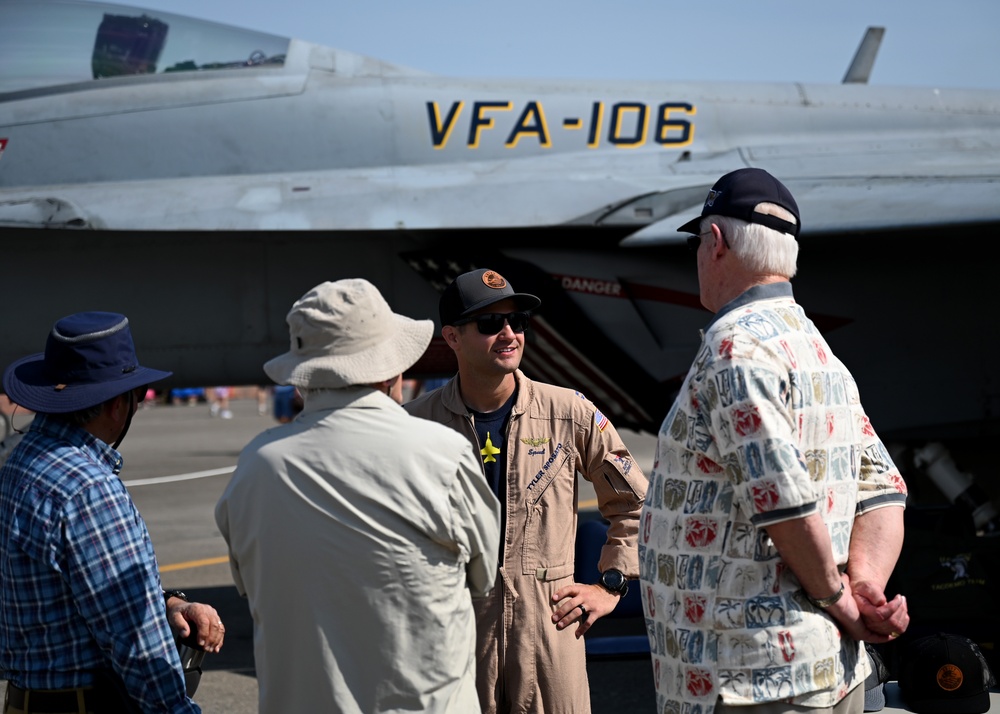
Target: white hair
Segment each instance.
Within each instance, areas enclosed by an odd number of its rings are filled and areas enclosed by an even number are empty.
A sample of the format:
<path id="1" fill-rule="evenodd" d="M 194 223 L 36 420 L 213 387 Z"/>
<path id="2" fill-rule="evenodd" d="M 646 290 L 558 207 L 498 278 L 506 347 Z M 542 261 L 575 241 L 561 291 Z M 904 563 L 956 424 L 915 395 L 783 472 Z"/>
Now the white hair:
<path id="1" fill-rule="evenodd" d="M 791 279 L 797 271 L 798 242 L 794 236 L 760 224 L 726 216 L 709 216 L 702 219 L 701 228 L 702 233 L 709 231 L 712 223 L 718 225 L 733 253 L 747 270 L 757 274 L 776 275 Z M 770 203 L 761 203 L 754 209 L 758 212 L 772 215 L 795 224 L 796 217 L 780 206 Z"/>

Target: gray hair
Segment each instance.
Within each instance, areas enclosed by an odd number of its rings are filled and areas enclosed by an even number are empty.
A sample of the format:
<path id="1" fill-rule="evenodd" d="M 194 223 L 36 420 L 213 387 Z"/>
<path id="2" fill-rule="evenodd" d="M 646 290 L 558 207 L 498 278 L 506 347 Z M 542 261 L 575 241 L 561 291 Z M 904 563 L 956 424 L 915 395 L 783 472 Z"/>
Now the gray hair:
<path id="1" fill-rule="evenodd" d="M 762 225 L 726 216 L 709 216 L 702 219 L 701 232 L 707 232 L 713 223 L 719 226 L 732 251 L 746 269 L 755 273 L 771 275 L 778 275 L 791 279 L 797 271 L 798 243 L 794 236 Z M 795 216 L 783 208 L 772 203 L 763 203 L 756 206 L 757 211 L 773 215 L 795 224 Z"/>

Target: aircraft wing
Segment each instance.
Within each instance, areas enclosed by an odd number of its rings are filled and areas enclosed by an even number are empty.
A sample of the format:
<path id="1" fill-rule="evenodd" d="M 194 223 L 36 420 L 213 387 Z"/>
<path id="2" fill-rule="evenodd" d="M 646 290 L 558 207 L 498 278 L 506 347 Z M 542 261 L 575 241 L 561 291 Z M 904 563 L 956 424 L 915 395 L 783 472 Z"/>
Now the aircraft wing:
<path id="1" fill-rule="evenodd" d="M 1000 221 L 1000 149 L 975 145 L 968 148 L 922 148 L 924 159 L 840 148 L 815 159 L 804 146 L 734 151 L 702 161 L 694 157 L 665 167 L 654 157 L 634 155 L 626 159 L 569 154 L 509 161 L 499 166 L 494 162 L 333 170 L 329 171 L 61 185 L 8 190 L 0 194 L 0 227 L 136 230 L 418 230 L 544 227 L 583 225 L 616 227 L 629 234 L 623 246 L 673 244 L 686 240 L 675 228 L 699 214 L 708 189 L 720 174 L 741 166 L 760 166 L 781 177 L 798 201 L 805 235 L 887 230 Z"/>
<path id="2" fill-rule="evenodd" d="M 729 167 L 758 166 L 780 177 L 795 197 L 803 220 L 802 236 L 899 230 L 1000 221 L 1000 148 L 992 141 L 981 137 L 940 141 L 904 139 L 825 147 L 791 145 L 745 148 L 727 155 Z M 705 177 L 722 175 L 722 171 L 709 172 L 697 167 L 700 161 L 692 157 L 684 170 L 692 172 L 691 186 L 643 196 L 636 201 L 647 206 L 645 213 L 656 216 L 622 241 L 625 246 L 650 246 L 682 243 L 687 237 L 676 232 L 676 227 L 701 214 L 702 202 L 714 180 L 705 181 Z M 635 219 L 626 209 L 620 216 L 605 215 L 603 221 L 626 223 Z M 696 200 L 684 205 L 695 190 Z"/>
<path id="3" fill-rule="evenodd" d="M 966 225 L 1000 221 L 1000 174 L 995 176 L 971 177 L 875 177 L 791 179 L 784 182 L 796 198 L 803 224 L 801 236 L 888 231 L 907 229 Z M 687 240 L 688 234 L 678 234 L 676 228 L 701 214 L 700 206 L 677 213 L 641 228 L 623 239 L 621 245 L 630 247 L 679 244 Z"/>
<path id="4" fill-rule="evenodd" d="M 636 192 L 636 181 L 621 171 L 609 175 L 607 163 L 594 157 L 559 156 L 521 159 L 498 166 L 496 162 L 411 166 L 365 167 L 309 172 L 290 172 L 60 185 L 0 190 L 0 226 L 21 227 L 132 230 L 420 230 L 552 226 L 570 222 L 586 208 L 604 206 L 611 197 L 629 198 Z"/>

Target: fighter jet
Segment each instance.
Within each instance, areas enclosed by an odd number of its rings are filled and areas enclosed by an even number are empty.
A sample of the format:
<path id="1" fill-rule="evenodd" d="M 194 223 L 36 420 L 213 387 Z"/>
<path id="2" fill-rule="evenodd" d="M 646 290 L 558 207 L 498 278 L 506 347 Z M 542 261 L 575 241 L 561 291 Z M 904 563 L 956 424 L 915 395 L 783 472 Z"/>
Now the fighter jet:
<path id="1" fill-rule="evenodd" d="M 0 364 L 37 349 L 39 332 L 64 314 L 87 308 L 128 313 L 144 360 L 174 370 L 178 384 L 262 383 L 262 362 L 287 348 L 284 317 L 293 300 L 320 281 L 360 275 L 376 283 L 397 310 L 415 317 L 435 317 L 438 293 L 453 275 L 473 267 L 491 267 L 543 300 L 530 331 L 525 369 L 536 378 L 578 388 L 618 424 L 655 431 L 690 363 L 709 315 L 699 304 L 694 262 L 676 228 L 699 212 L 710 186 L 724 173 L 743 166 L 763 167 L 785 181 L 799 202 L 803 223 L 797 295 L 858 379 L 873 421 L 882 435 L 922 439 L 995 433 L 1000 403 L 995 361 L 1000 346 L 988 240 L 1000 222 L 1000 92 L 870 86 L 866 81 L 879 35 L 874 31 L 842 82 L 827 85 L 548 81 L 516 79 L 479 81 L 438 76 L 342 50 L 142 8 L 69 0 L 4 0 L 0 39 L 0 238 L 8 310 L 0 325 Z M 448 349 L 436 341 L 414 374 L 443 375 L 454 369 Z"/>
<path id="2" fill-rule="evenodd" d="M 692 360 L 710 316 L 699 303 L 695 263 L 676 228 L 697 214 L 717 177 L 738 167 L 763 167 L 784 181 L 798 200 L 803 223 L 796 294 L 859 382 L 869 416 L 903 468 L 918 502 L 935 502 L 913 473 L 924 472 L 947 500 L 964 506 L 980 534 L 1000 529 L 997 508 L 972 475 L 995 467 L 991 441 L 1000 426 L 999 342 L 991 239 L 1000 227 L 1000 92 L 868 85 L 880 31 L 871 30 L 841 82 L 823 85 L 459 79 L 433 75 L 342 50 L 148 9 L 73 0 L 0 0 L 0 241 L 5 309 L 0 324 L 0 367 L 39 348 L 39 338 L 59 317 L 81 310 L 115 310 L 129 315 L 142 362 L 174 371 L 178 386 L 263 383 L 262 363 L 288 348 L 285 316 L 293 301 L 320 281 L 359 276 L 374 281 L 396 310 L 416 318 L 436 318 L 439 292 L 458 272 L 487 266 L 543 300 L 529 330 L 524 369 L 530 376 L 580 390 L 617 424 L 656 432 Z M 988 582 L 983 569 L 996 561 L 996 538 L 961 539 L 953 523 L 908 510 L 927 522 L 909 531 L 899 571 L 915 622 L 946 631 L 993 637 L 983 621 L 990 595 L 958 609 L 948 597 Z M 411 376 L 449 376 L 455 369 L 449 348 L 435 340 Z M 972 553 L 961 582 L 942 564 Z"/>

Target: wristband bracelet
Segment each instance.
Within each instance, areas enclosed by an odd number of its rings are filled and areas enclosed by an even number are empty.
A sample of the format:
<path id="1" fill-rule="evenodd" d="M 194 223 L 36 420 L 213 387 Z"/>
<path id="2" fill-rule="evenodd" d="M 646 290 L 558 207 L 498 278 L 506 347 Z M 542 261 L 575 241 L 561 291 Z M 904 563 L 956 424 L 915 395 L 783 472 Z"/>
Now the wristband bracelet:
<path id="1" fill-rule="evenodd" d="M 822 609 L 826 609 L 839 601 L 843 595 L 845 590 L 845 587 L 842 581 L 839 590 L 834 594 L 825 598 L 815 599 L 810 596 L 806 593 L 806 597 L 812 605 Z"/>

